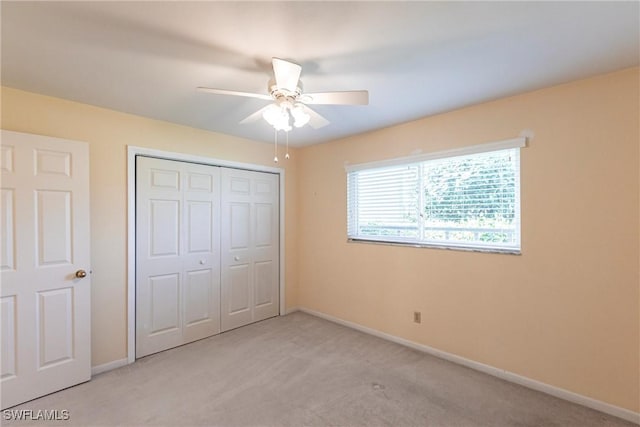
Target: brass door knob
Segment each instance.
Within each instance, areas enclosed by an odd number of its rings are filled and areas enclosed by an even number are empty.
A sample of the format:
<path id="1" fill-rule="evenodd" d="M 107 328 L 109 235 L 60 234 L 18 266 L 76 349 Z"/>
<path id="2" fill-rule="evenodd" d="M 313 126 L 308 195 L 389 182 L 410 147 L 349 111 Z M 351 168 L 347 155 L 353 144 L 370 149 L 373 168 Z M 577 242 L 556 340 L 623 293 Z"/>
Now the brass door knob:
<path id="1" fill-rule="evenodd" d="M 78 278 L 83 278 L 87 276 L 87 272 L 84 270 L 80 269 L 75 272 L 75 277 Z"/>

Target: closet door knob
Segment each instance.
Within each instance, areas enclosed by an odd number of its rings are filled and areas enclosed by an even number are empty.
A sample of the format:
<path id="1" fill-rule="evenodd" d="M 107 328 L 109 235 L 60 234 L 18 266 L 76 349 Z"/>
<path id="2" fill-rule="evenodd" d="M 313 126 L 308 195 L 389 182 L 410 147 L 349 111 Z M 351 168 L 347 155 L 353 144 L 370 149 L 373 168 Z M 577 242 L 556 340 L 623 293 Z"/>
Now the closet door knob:
<path id="1" fill-rule="evenodd" d="M 80 269 L 75 272 L 75 277 L 78 278 L 83 278 L 87 276 L 87 274 L 85 270 Z"/>

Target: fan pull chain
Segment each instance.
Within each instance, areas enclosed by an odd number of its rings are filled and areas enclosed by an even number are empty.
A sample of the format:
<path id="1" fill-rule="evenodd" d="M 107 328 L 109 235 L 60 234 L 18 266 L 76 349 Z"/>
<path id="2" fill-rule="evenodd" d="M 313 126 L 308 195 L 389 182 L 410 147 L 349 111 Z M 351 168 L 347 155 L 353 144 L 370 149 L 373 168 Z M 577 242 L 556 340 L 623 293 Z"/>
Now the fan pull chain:
<path id="1" fill-rule="evenodd" d="M 285 159 L 287 159 L 287 161 L 290 157 L 288 152 L 289 142 L 289 137 L 288 139 L 289 132 L 286 132 L 286 150 Z"/>
<path id="2" fill-rule="evenodd" d="M 277 163 L 278 163 L 277 149 L 277 139 L 278 133 L 277 129 L 274 129 L 275 136 L 274 139 L 274 162 Z"/>

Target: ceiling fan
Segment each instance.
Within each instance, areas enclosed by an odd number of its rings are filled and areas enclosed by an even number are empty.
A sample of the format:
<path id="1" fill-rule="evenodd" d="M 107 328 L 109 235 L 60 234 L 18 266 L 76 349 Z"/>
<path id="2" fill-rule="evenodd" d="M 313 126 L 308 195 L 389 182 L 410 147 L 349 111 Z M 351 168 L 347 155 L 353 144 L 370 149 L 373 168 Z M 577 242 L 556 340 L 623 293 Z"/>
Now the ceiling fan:
<path id="1" fill-rule="evenodd" d="M 282 130 L 286 132 L 292 130 L 291 124 L 296 127 L 302 127 L 308 123 L 312 128 L 317 129 L 329 124 L 328 120 L 306 105 L 367 105 L 369 100 L 368 91 L 364 90 L 309 93 L 304 93 L 300 76 L 302 69 L 300 65 L 286 60 L 273 57 L 272 62 L 274 78 L 269 81 L 267 86 L 268 94 L 263 94 L 204 87 L 197 87 L 199 91 L 216 94 L 238 96 L 260 99 L 273 102 L 240 121 L 241 124 L 253 122 L 262 117 L 277 131 Z"/>

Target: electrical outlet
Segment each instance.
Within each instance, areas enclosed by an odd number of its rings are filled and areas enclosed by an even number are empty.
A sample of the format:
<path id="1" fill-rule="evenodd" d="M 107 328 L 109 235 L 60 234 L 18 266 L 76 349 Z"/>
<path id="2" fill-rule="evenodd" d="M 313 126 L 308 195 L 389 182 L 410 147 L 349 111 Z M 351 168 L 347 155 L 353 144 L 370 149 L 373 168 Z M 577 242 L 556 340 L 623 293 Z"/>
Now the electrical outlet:
<path id="1" fill-rule="evenodd" d="M 421 312 L 416 311 L 415 313 L 414 311 L 413 319 L 414 323 L 421 323 Z"/>

